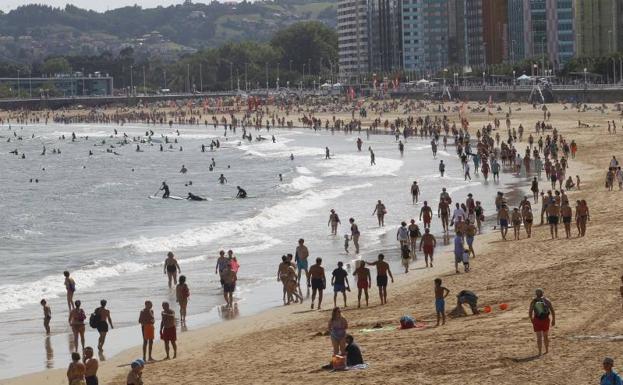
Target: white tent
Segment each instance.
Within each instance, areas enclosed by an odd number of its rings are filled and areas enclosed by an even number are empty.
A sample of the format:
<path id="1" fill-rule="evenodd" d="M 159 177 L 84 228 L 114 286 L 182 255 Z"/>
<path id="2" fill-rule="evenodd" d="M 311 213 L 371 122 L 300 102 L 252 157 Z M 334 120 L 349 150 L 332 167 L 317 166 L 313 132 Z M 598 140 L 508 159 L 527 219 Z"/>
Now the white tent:
<path id="1" fill-rule="evenodd" d="M 425 79 L 420 79 L 422 80 L 417 81 L 417 84 L 420 85 L 431 83 L 429 81 Z"/>
<path id="2" fill-rule="evenodd" d="M 524 74 L 516 79 L 519 81 L 527 81 L 532 79 L 531 77 Z"/>
<path id="3" fill-rule="evenodd" d="M 320 88 L 323 89 L 328 89 L 332 88 L 332 85 L 328 83 L 325 83 L 321 85 Z"/>
<path id="4" fill-rule="evenodd" d="M 342 86 L 342 84 L 340 83 L 336 83 L 332 86 L 335 88 L 341 88 Z"/>

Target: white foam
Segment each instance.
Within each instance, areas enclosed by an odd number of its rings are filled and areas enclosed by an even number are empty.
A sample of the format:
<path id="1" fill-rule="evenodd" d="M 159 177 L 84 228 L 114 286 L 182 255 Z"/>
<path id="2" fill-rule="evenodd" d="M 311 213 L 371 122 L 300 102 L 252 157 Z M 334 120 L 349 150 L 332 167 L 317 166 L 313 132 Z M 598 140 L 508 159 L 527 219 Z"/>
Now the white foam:
<path id="1" fill-rule="evenodd" d="M 403 160 L 398 160 L 378 157 L 375 159 L 376 165 L 371 167 L 369 157 L 365 156 L 351 155 L 336 155 L 330 161 L 317 162 L 315 165 L 325 170 L 321 176 L 340 176 L 363 177 L 395 176 L 403 164 Z"/>
<path id="2" fill-rule="evenodd" d="M 245 155 L 249 156 L 265 158 L 288 158 L 292 153 L 295 157 L 304 156 L 313 156 L 324 155 L 324 150 L 319 148 L 296 146 L 288 146 L 288 143 L 292 142 L 292 139 L 284 138 L 274 144 L 269 139 L 261 143 L 243 144 L 237 148 L 245 152 Z"/>
<path id="3" fill-rule="evenodd" d="M 312 171 L 307 168 L 303 166 L 300 166 L 296 167 L 296 170 L 299 174 L 304 175 L 311 175 L 313 174 Z"/>
<path id="4" fill-rule="evenodd" d="M 42 297 L 47 299 L 57 297 L 65 293 L 64 278 L 60 275 L 51 275 L 36 281 L 23 284 L 14 284 L 0 285 L 0 313 L 6 311 L 20 308 L 25 305 L 38 302 Z M 81 269 L 72 272 L 72 277 L 76 282 L 77 291 L 79 292 L 95 285 L 96 281 L 101 279 L 119 276 L 126 273 L 132 273 L 140 271 L 150 267 L 150 265 L 131 262 L 125 262 L 115 265 Z"/>
<path id="5" fill-rule="evenodd" d="M 120 243 L 118 247 L 129 247 L 140 253 L 147 253 L 167 251 L 185 247 L 191 247 L 208 244 L 217 241 L 226 237 L 230 238 L 243 237 L 265 230 L 293 224 L 310 215 L 320 208 L 325 206 L 328 202 L 340 196 L 349 191 L 372 186 L 369 182 L 365 184 L 325 190 L 319 192 L 307 191 L 295 196 L 285 199 L 273 206 L 265 208 L 255 216 L 238 222 L 230 221 L 220 222 L 197 228 L 193 228 L 171 236 L 147 237 L 142 237 Z"/>
<path id="6" fill-rule="evenodd" d="M 291 192 L 292 191 L 305 191 L 322 182 L 322 180 L 311 176 L 302 175 L 293 179 L 290 183 L 278 186 L 280 190 Z"/>

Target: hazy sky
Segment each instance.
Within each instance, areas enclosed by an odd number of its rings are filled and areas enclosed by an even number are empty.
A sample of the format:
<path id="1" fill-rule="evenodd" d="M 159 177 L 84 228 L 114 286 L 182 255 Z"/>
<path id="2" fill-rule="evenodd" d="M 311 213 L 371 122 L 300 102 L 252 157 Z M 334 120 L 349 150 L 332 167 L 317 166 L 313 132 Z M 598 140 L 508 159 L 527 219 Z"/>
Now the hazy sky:
<path id="1" fill-rule="evenodd" d="M 63 7 L 68 3 L 75 5 L 81 8 L 97 10 L 98 11 L 104 11 L 125 6 L 136 4 L 145 8 L 152 8 L 160 5 L 165 6 L 179 4 L 183 3 L 183 0 L 107 0 L 103 1 L 91 0 L 0 0 L 0 10 L 7 12 L 21 5 L 32 4 L 32 3 L 43 4 L 58 7 Z M 196 0 L 193 2 L 208 3 L 211 1 L 209 0 Z"/>

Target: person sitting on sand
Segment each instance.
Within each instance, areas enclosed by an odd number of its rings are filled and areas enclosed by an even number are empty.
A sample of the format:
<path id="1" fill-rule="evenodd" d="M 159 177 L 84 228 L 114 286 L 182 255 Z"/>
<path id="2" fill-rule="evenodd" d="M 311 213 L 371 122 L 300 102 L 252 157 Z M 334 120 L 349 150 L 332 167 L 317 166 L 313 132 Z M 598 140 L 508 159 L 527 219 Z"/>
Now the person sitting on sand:
<path id="1" fill-rule="evenodd" d="M 348 334 L 346 337 L 346 365 L 349 366 L 362 365 L 364 363 L 361 351 L 358 345 L 354 341 L 353 335 Z"/>
<path id="2" fill-rule="evenodd" d="M 606 357 L 603 361 L 603 368 L 605 372 L 600 379 L 600 385 L 623 385 L 623 382 L 619 374 L 613 371 L 614 361 L 612 358 Z"/>
<path id="3" fill-rule="evenodd" d="M 131 369 L 129 373 L 128 374 L 126 383 L 128 384 L 126 385 L 143 385 L 142 374 L 144 366 L 139 362 L 135 361 L 130 364 Z"/>

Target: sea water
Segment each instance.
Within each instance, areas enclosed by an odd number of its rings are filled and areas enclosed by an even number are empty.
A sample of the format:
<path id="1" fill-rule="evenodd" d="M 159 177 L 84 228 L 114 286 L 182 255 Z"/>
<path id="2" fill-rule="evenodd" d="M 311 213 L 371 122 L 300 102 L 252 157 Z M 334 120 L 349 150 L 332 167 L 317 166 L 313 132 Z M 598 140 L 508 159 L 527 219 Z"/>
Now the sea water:
<path id="1" fill-rule="evenodd" d="M 400 221 L 418 220 L 421 204 L 412 205 L 409 186 L 416 179 L 421 187 L 420 201 L 427 200 L 435 212 L 442 186 L 447 188 L 454 200 L 462 203 L 470 192 L 483 203 L 487 213 L 492 215 L 495 192 L 508 190 L 508 185 L 485 182 L 481 175 L 466 182 L 453 146 L 440 150 L 434 160 L 428 139 L 409 138 L 402 158 L 393 136 L 318 132 L 303 129 L 260 131 L 267 141 L 242 141 L 240 128 L 236 134 L 206 126 L 86 125 L 0 125 L 0 258 L 3 270 L 0 286 L 0 379 L 67 365 L 71 344 L 62 271 L 69 270 L 76 283 L 75 299 L 80 299 L 87 314 L 97 307 L 100 299 L 107 299 L 115 328 L 109 334 L 102 359 L 142 342 L 137 316 L 147 298 L 152 301 L 157 315 L 162 301 L 175 302 L 174 293 L 168 289 L 162 265 L 168 251 L 174 251 L 190 287 L 188 328 L 196 327 L 282 305 L 281 285 L 275 277 L 282 254 L 293 253 L 300 237 L 310 249 L 310 265 L 316 257 L 322 257 L 328 278 L 339 260 L 351 266 L 356 258 L 372 260 L 383 250 L 396 275 L 401 272 L 396 233 Z M 225 311 L 218 277 L 215 273 L 215 262 L 220 249 L 233 250 L 241 266 L 238 276 L 236 312 Z M 344 234 L 349 233 L 349 217 L 355 218 L 361 232 L 361 256 L 344 253 Z M 165 180 L 174 195 L 185 197 L 190 192 L 210 199 L 205 201 L 150 199 Z M 44 337 L 40 299 L 46 298 L 52 309 L 52 337 Z M 124 131 L 131 138 L 144 136 L 147 129 L 154 129 L 153 144 L 122 145 Z M 378 198 L 387 206 L 386 227 L 379 228 L 373 211 Z M 331 208 L 337 211 L 343 223 L 333 237 L 327 224 Z M 237 185 L 245 188 L 251 199 L 234 199 Z M 87 326 L 87 346 L 97 344 L 97 334 Z M 440 158 L 446 163 L 446 176 L 441 178 L 437 169 Z M 373 147 L 377 164 L 371 167 L 368 146 Z M 221 147 L 209 152 L 210 141 L 219 139 Z M 364 151 L 357 152 L 356 141 L 359 135 L 364 142 Z M 220 173 L 227 178 L 228 184 L 218 184 Z M 326 146 L 330 147 L 331 159 L 324 159 Z M 208 170 L 212 157 L 217 164 L 213 171 Z M 440 233 L 439 223 L 434 221 L 433 232 Z M 16 149 L 25 159 L 8 153 Z M 189 170 L 186 174 L 179 173 L 183 165 Z M 53 154 L 52 149 L 60 149 L 62 154 Z"/>

